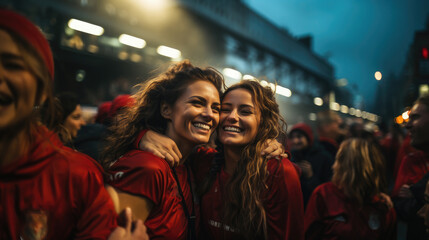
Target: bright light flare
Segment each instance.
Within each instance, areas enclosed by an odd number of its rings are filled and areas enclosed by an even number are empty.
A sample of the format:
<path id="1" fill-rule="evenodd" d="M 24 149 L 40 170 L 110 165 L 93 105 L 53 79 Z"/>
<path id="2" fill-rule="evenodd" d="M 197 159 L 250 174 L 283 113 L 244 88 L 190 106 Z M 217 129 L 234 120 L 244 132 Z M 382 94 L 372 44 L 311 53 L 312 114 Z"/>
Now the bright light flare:
<path id="1" fill-rule="evenodd" d="M 349 110 L 348 106 L 344 105 L 341 105 L 340 107 L 340 111 L 345 114 L 347 114 Z"/>
<path id="2" fill-rule="evenodd" d="M 377 81 L 380 81 L 382 79 L 382 75 L 380 71 L 376 71 L 378 72 L 375 72 L 374 76 Z"/>
<path id="3" fill-rule="evenodd" d="M 169 47 L 161 45 L 157 49 L 157 53 L 163 56 L 169 57 L 175 59 L 181 57 L 181 51 L 174 48 Z"/>
<path id="4" fill-rule="evenodd" d="M 339 103 L 335 102 L 331 102 L 330 105 L 330 109 L 335 111 L 339 111 L 340 110 L 340 106 Z"/>
<path id="5" fill-rule="evenodd" d="M 93 35 L 97 36 L 101 36 L 104 32 L 104 30 L 101 26 L 95 25 L 90 23 L 75 19 L 70 19 L 68 23 L 68 27 L 75 30 L 87 33 Z"/>
<path id="6" fill-rule="evenodd" d="M 223 70 L 223 74 L 224 74 L 228 77 L 238 80 L 242 79 L 242 74 L 238 71 L 234 69 L 230 68 L 224 68 Z"/>
<path id="7" fill-rule="evenodd" d="M 409 116 L 409 111 L 404 111 L 406 112 L 402 113 L 402 117 L 404 120 L 408 120 Z"/>
<path id="8" fill-rule="evenodd" d="M 318 106 L 322 106 L 323 104 L 323 99 L 319 97 L 315 97 L 314 100 L 314 104 Z"/>
<path id="9" fill-rule="evenodd" d="M 135 1 L 140 4 L 140 6 L 147 10 L 153 11 L 157 11 L 164 10 L 168 6 L 169 2 L 168 0 L 137 0 L 139 1 Z"/>
<path id="10" fill-rule="evenodd" d="M 362 113 L 361 110 L 357 109 L 355 111 L 355 116 L 358 117 L 362 117 Z"/>
<path id="11" fill-rule="evenodd" d="M 318 120 L 317 119 L 317 117 L 316 113 L 310 113 L 309 116 L 309 120 L 314 121 Z"/>
<path id="12" fill-rule="evenodd" d="M 141 49 L 145 47 L 146 45 L 146 41 L 140 38 L 136 37 L 126 34 L 121 34 L 119 37 L 119 42 L 123 43 L 122 44 L 137 48 Z"/>
<path id="13" fill-rule="evenodd" d="M 279 85 L 275 86 L 272 82 L 271 85 L 272 83 L 272 88 L 275 87 L 276 93 L 277 94 L 287 97 L 291 97 L 292 93 L 290 89 L 283 87 Z"/>
<path id="14" fill-rule="evenodd" d="M 256 78 L 254 76 L 246 74 L 246 75 L 243 76 L 243 80 L 255 80 Z"/>
<path id="15" fill-rule="evenodd" d="M 401 124 L 405 121 L 404 120 L 401 115 L 395 118 L 395 123 L 400 124 Z"/>

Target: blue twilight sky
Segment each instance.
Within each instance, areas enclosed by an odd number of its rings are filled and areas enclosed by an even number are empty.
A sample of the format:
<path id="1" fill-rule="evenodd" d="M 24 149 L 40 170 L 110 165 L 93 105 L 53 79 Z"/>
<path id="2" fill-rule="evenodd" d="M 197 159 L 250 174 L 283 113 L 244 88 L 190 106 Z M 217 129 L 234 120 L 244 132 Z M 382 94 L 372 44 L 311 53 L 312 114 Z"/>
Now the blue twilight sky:
<path id="1" fill-rule="evenodd" d="M 415 31 L 424 29 L 429 11 L 429 0 L 242 0 L 253 9 L 277 25 L 285 28 L 294 36 L 310 34 L 313 36 L 313 48 L 316 53 L 322 56 L 329 56 L 328 60 L 335 67 L 335 79 L 346 78 L 349 83 L 349 87 L 356 83 L 360 95 L 362 95 L 366 106 L 371 105 L 375 96 L 377 83 L 373 74 L 378 70 L 382 72 L 383 76 L 387 76 L 391 73 L 398 74 L 402 68 L 410 45 L 413 40 Z"/>

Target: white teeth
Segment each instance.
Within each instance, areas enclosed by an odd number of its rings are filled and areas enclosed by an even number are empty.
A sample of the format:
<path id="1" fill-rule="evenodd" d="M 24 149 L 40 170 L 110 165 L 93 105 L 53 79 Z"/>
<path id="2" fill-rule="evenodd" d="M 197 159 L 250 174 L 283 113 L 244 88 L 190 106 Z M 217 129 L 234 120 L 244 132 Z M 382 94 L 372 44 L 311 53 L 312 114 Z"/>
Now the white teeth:
<path id="1" fill-rule="evenodd" d="M 200 123 L 194 123 L 193 125 L 198 128 L 200 128 L 206 130 L 210 130 L 210 126 L 206 124 Z"/>
<path id="2" fill-rule="evenodd" d="M 223 128 L 225 129 L 223 130 L 228 131 L 240 133 L 241 131 L 241 129 L 236 127 L 228 126 Z"/>

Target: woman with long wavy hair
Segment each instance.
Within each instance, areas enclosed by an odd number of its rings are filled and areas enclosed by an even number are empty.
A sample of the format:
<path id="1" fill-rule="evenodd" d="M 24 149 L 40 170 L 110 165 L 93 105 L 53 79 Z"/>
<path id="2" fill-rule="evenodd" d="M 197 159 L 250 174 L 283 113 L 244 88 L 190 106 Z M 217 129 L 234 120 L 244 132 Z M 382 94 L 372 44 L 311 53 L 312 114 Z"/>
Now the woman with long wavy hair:
<path id="1" fill-rule="evenodd" d="M 267 140 L 276 138 L 285 131 L 286 124 L 279 112 L 279 107 L 275 100 L 273 91 L 268 87 L 264 87 L 256 81 L 243 81 L 228 88 L 222 98 L 222 107 L 218 131 L 219 147 L 218 153 L 214 156 L 214 160 L 206 181 L 202 186 L 202 198 L 201 209 L 203 228 L 211 239 L 303 239 L 303 205 L 299 179 L 295 168 L 289 160 L 285 158 L 279 160 L 275 158 L 267 159 L 260 155 Z"/>
<path id="2" fill-rule="evenodd" d="M 395 239 L 396 216 L 389 197 L 385 194 L 386 188 L 383 157 L 378 148 L 366 140 L 357 138 L 351 138 L 342 143 L 336 156 L 336 160 L 333 166 L 333 177 L 331 182 L 323 184 L 314 190 L 307 206 L 305 218 L 306 239 Z"/>
<path id="3" fill-rule="evenodd" d="M 126 206 L 131 206 L 136 216 L 145 221 L 150 237 L 158 237 L 164 239 L 195 239 L 195 219 L 198 214 L 198 207 L 193 196 L 193 175 L 186 164 L 188 155 L 195 146 L 209 141 L 211 135 L 218 125 L 220 106 L 220 94 L 224 86 L 223 77 L 215 70 L 211 68 L 203 69 L 192 65 L 189 61 L 185 60 L 170 67 L 167 71 L 148 81 L 139 85 L 139 89 L 133 96 L 136 101 L 134 105 L 121 112 L 111 127 L 112 133 L 108 138 L 108 145 L 104 153 L 103 163 L 111 178 L 109 183 L 113 188 L 108 188 L 117 194 L 120 209 Z M 178 166 L 172 168 L 162 159 L 146 151 L 133 150 L 133 143 L 140 132 L 146 128 L 156 132 L 164 134 L 173 140 L 184 157 Z"/>
<path id="4" fill-rule="evenodd" d="M 219 125 L 217 133 L 217 149 L 201 147 L 189 158 L 198 183 L 201 203 L 201 234 L 204 239 L 304 239 L 303 218 L 303 205 L 299 179 L 295 168 L 287 158 L 277 159 L 270 156 L 279 154 L 266 146 L 275 147 L 277 142 L 272 140 L 284 133 L 286 124 L 279 113 L 279 107 L 275 100 L 273 91 L 268 87 L 263 87 L 258 81 L 243 81 L 232 86 L 223 94 Z M 168 147 L 163 145 L 168 139 L 153 139 L 150 145 L 140 143 L 140 147 L 155 152 L 163 152 L 168 151 Z M 267 158 L 262 152 L 272 153 Z"/>

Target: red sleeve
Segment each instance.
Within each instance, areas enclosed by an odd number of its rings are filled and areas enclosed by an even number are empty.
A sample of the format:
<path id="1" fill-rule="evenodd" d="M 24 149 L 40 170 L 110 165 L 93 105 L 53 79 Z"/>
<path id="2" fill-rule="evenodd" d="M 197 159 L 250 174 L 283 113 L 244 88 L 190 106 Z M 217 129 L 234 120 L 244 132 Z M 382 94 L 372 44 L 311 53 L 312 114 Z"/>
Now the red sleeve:
<path id="1" fill-rule="evenodd" d="M 313 192 L 310 198 L 305 211 L 304 227 L 305 229 L 305 236 L 307 240 L 316 239 L 321 238 L 323 231 L 323 226 L 322 221 L 324 217 L 323 212 L 326 208 L 323 197 L 319 194 L 320 185 Z"/>
<path id="2" fill-rule="evenodd" d="M 147 129 L 140 131 L 135 140 L 134 141 L 133 145 L 134 149 L 139 149 L 139 145 L 140 141 L 146 133 L 149 130 Z"/>
<path id="3" fill-rule="evenodd" d="M 394 208 L 391 208 L 387 214 L 386 217 L 386 229 L 385 227 L 384 233 L 386 233 L 385 239 L 388 240 L 396 240 L 397 238 L 397 233 L 396 235 L 397 229 L 397 225 L 396 227 L 397 220 L 397 216 L 395 211 Z"/>
<path id="4" fill-rule="evenodd" d="M 215 149 L 211 148 L 203 147 L 199 147 L 196 151 L 192 153 L 190 157 L 191 167 L 195 177 L 196 182 L 199 183 L 205 179 L 205 178 L 209 173 L 213 160 L 214 157 L 217 152 Z"/>
<path id="5" fill-rule="evenodd" d="M 416 183 L 423 177 L 426 172 L 428 172 L 428 168 L 425 160 L 420 156 L 419 152 L 415 152 L 406 156 L 403 161 L 398 171 L 398 173 L 392 193 L 392 196 L 397 196 L 402 185 L 407 184 L 411 185 Z"/>
<path id="6" fill-rule="evenodd" d="M 160 204 L 163 198 L 163 192 L 165 194 L 168 181 L 169 166 L 165 161 L 148 152 L 137 150 L 132 150 L 112 165 L 108 171 L 110 175 L 109 184 L 125 192 L 145 197 L 150 200 L 156 205 Z"/>
<path id="7" fill-rule="evenodd" d="M 72 188 L 80 190 L 75 192 L 81 194 L 75 201 L 77 209 L 81 209 L 80 215 L 76 227 L 76 231 L 74 239 L 106 239 L 114 229 L 116 226 L 116 219 L 117 215 L 114 209 L 113 203 L 108 192 L 104 189 L 103 177 L 97 164 L 90 159 L 87 159 L 76 167 L 81 169 L 80 170 L 72 171 L 73 184 Z"/>
<path id="8" fill-rule="evenodd" d="M 268 161 L 267 169 L 270 173 L 267 183 L 268 187 L 267 194 L 267 200 L 264 201 L 264 206 L 267 218 L 268 234 L 269 239 L 304 239 L 304 212 L 301 188 L 298 175 L 296 169 L 288 159 L 283 159 L 279 162 L 278 160 L 272 159 Z"/>

